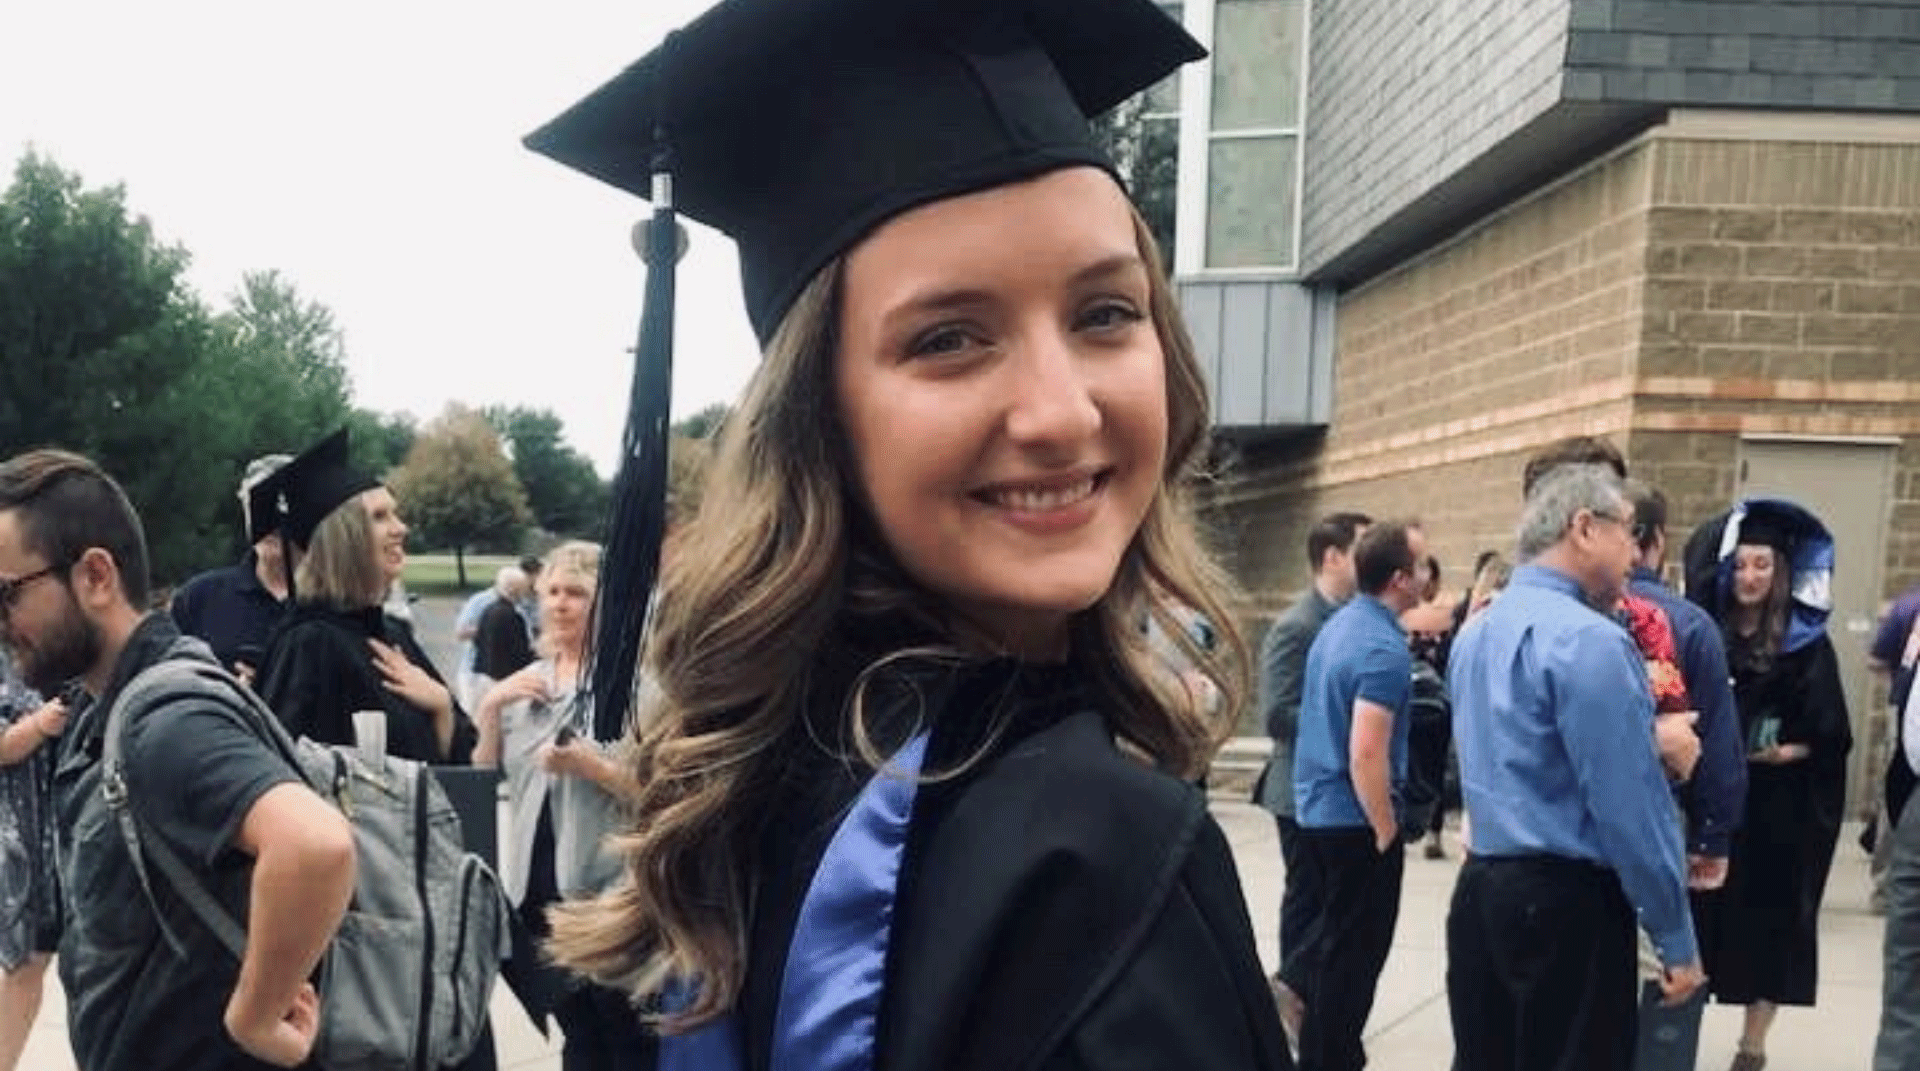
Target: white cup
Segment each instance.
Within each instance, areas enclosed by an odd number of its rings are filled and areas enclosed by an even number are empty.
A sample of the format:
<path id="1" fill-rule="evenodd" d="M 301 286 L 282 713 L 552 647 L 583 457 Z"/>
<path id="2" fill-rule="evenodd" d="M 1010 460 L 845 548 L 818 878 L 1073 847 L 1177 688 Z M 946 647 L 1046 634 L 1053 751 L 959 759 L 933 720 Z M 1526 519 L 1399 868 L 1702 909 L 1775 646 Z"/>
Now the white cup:
<path id="1" fill-rule="evenodd" d="M 383 766 L 387 750 L 387 716 L 383 710 L 360 710 L 352 714 L 356 745 L 368 763 L 377 767 Z"/>

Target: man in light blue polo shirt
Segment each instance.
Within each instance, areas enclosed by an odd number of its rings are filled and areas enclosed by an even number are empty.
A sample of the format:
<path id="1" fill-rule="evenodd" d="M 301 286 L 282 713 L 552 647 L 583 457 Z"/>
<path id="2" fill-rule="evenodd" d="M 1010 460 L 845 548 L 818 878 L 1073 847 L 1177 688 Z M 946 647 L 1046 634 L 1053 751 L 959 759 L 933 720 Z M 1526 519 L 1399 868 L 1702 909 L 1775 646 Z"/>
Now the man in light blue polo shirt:
<path id="1" fill-rule="evenodd" d="M 1654 708 L 1644 662 L 1628 633 L 1595 607 L 1617 603 L 1637 554 L 1632 511 L 1619 478 L 1602 465 L 1563 465 L 1544 476 L 1529 494 L 1518 535 L 1519 567 L 1506 591 L 1456 638 L 1448 673 L 1472 852 L 1456 884 L 1447 924 L 1447 984 L 1459 1071 L 1626 1071 L 1633 1066 L 1637 1021 L 1637 918 L 1657 947 L 1668 1004 L 1684 1003 L 1704 981 L 1687 895 L 1687 862 L 1654 735 Z"/>
<path id="2" fill-rule="evenodd" d="M 1418 527 L 1406 522 L 1387 522 L 1367 528 L 1353 551 L 1358 594 L 1327 619 L 1308 652 L 1294 760 L 1295 817 L 1300 830 L 1299 864 L 1310 873 L 1314 894 L 1307 937 L 1282 967 L 1285 982 L 1306 1000 L 1299 1064 L 1302 1071 L 1358 1071 L 1367 1063 L 1361 1039 L 1397 924 L 1404 858 L 1399 832 L 1399 809 L 1407 774 L 1412 659 L 1399 615 L 1419 604 L 1424 581 L 1425 537 Z"/>

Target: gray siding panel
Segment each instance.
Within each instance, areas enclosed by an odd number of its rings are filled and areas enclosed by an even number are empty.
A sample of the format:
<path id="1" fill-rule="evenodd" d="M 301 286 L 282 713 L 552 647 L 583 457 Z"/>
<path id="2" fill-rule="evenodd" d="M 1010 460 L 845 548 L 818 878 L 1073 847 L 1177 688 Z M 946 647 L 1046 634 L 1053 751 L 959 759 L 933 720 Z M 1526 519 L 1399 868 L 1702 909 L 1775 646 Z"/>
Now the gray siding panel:
<path id="1" fill-rule="evenodd" d="M 1266 423 L 1265 384 L 1274 353 L 1268 334 L 1266 299 L 1267 283 L 1235 282 L 1220 287 L 1222 302 L 1221 358 L 1224 370 L 1216 392 L 1217 422 L 1233 426 Z"/>
<path id="2" fill-rule="evenodd" d="M 1579 158 L 1580 145 L 1542 144 L 1542 132 L 1569 133 L 1566 101 L 1606 107 L 1588 114 L 1590 136 L 1617 134 L 1640 116 L 1667 106 L 1920 111 L 1920 0 L 1782 2 L 1778 0 L 1449 0 L 1445 4 L 1399 0 L 1314 0 L 1303 187 L 1302 276 L 1351 284 L 1353 264 L 1375 263 L 1374 246 L 1428 242 L 1472 221 L 1408 225 L 1415 209 L 1438 200 L 1466 206 L 1489 198 L 1458 195 L 1465 171 L 1483 193 L 1497 194 L 1504 180 L 1515 194 L 1538 178 L 1484 165 L 1505 158 Z M 1512 151 L 1528 142 L 1531 154 Z"/>
<path id="3" fill-rule="evenodd" d="M 1181 301 L 1185 320 L 1209 390 L 1215 399 L 1216 412 L 1222 382 L 1221 295 L 1218 289 L 1213 287 L 1181 287 Z"/>
<path id="4" fill-rule="evenodd" d="M 1335 294 L 1288 281 L 1183 281 L 1179 288 L 1181 302 L 1212 399 L 1215 426 L 1244 429 L 1324 426 L 1330 420 Z"/>

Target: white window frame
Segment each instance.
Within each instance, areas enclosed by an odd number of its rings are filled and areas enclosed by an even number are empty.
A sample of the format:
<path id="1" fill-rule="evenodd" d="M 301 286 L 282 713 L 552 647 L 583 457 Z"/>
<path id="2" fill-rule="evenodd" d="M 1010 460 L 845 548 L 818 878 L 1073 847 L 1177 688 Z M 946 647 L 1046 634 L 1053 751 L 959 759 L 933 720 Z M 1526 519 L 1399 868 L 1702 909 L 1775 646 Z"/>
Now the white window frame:
<path id="1" fill-rule="evenodd" d="M 1306 151 L 1304 132 L 1308 117 L 1308 94 L 1312 33 L 1312 0 L 1301 0 L 1301 21 L 1298 106 L 1295 126 L 1244 128 L 1217 132 L 1212 129 L 1215 0 L 1183 0 L 1183 25 L 1210 52 L 1206 59 L 1186 65 L 1181 72 L 1174 259 L 1176 275 L 1184 279 L 1210 280 L 1287 279 L 1297 278 L 1302 241 L 1301 232 Z M 1287 264 L 1245 267 L 1208 267 L 1206 262 L 1210 199 L 1210 150 L 1216 141 L 1288 137 L 1294 138 L 1295 148 L 1290 259 Z"/>

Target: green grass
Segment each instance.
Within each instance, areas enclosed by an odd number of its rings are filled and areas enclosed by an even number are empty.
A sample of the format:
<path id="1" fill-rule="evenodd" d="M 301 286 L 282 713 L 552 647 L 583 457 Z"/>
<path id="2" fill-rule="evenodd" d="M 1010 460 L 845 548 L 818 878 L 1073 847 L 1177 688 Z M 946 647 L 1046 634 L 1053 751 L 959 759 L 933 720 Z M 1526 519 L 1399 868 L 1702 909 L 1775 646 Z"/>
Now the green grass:
<path id="1" fill-rule="evenodd" d="M 518 559 L 510 555 L 488 555 L 470 554 L 465 557 L 467 584 L 463 589 L 458 582 L 454 556 L 450 554 L 409 554 L 402 580 L 411 594 L 458 594 L 479 590 L 490 585 L 499 567 L 515 563 Z"/>

